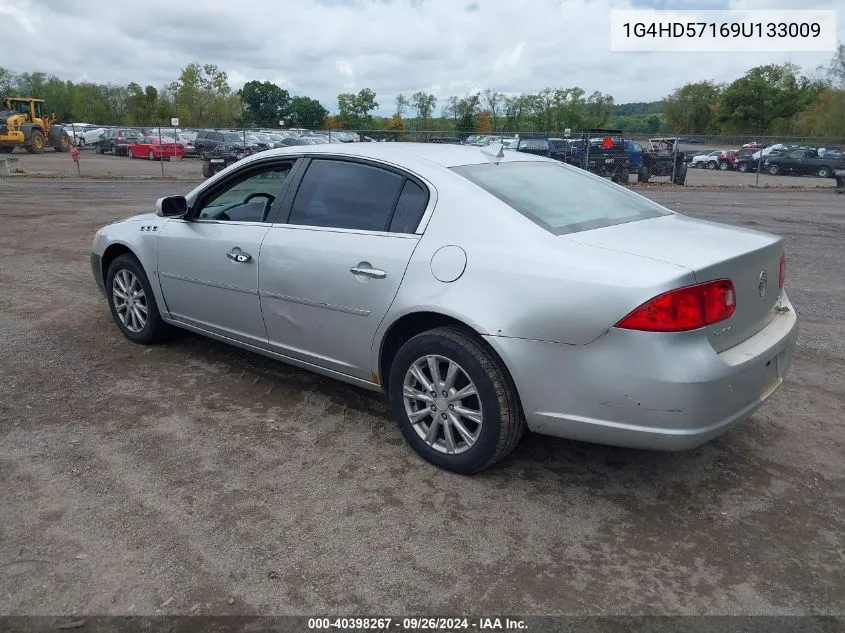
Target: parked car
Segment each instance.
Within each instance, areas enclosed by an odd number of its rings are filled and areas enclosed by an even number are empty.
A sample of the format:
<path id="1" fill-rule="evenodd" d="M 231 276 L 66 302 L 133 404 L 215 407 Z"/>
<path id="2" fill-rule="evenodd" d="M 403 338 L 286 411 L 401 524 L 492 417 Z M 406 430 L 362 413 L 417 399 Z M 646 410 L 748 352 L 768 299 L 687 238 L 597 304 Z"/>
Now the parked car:
<path id="1" fill-rule="evenodd" d="M 628 157 L 628 167 L 630 173 L 637 173 L 642 164 L 642 159 L 645 149 L 640 143 L 629 139 L 624 139 L 626 152 Z"/>
<path id="2" fill-rule="evenodd" d="M 550 148 L 548 137 L 544 135 L 531 135 L 525 134 L 518 137 L 513 148 L 517 151 L 522 152 L 529 153 L 541 156 L 549 156 Z"/>
<path id="3" fill-rule="evenodd" d="M 547 435 L 644 449 L 686 449 L 706 442 L 747 418 L 779 388 L 791 364 L 798 321 L 786 294 L 783 239 L 773 235 L 683 216 L 591 173 L 526 153 L 428 144 L 370 143 L 295 147 L 257 153 L 219 173 L 186 195 L 158 199 L 155 211 L 104 226 L 96 234 L 90 258 L 94 280 L 104 295 L 116 327 L 132 342 L 146 345 L 164 339 L 173 325 L 368 389 L 386 392 L 396 422 L 408 443 L 425 459 L 442 468 L 466 474 L 483 470 L 512 452 L 526 429 Z M 202 381 L 191 387 L 202 398 Z"/>
<path id="4" fill-rule="evenodd" d="M 156 136 L 148 135 L 141 138 L 136 142 L 128 145 L 129 156 L 132 158 L 146 158 L 150 160 L 159 160 L 175 158 L 183 158 L 185 154 L 184 146 L 173 138 L 165 136 Z"/>
<path id="5" fill-rule="evenodd" d="M 88 146 L 95 145 L 102 137 L 108 129 L 104 127 L 95 127 L 76 134 L 75 141 L 76 146 L 82 148 Z"/>
<path id="6" fill-rule="evenodd" d="M 110 153 L 115 156 L 129 156 L 129 146 L 140 140 L 144 136 L 139 129 L 120 127 L 107 129 L 95 143 L 96 150 L 98 154 L 103 154 Z"/>
<path id="7" fill-rule="evenodd" d="M 197 136 L 197 132 L 187 131 L 181 131 L 176 134 L 176 141 L 183 145 L 186 156 L 196 156 L 197 152 L 195 146 L 195 140 Z"/>
<path id="8" fill-rule="evenodd" d="M 245 146 L 245 134 L 238 132 L 227 132 L 216 130 L 206 130 L 197 130 L 197 135 L 194 140 L 194 146 L 197 153 L 201 158 L 207 153 L 219 145 L 226 143 L 239 143 Z"/>
<path id="9" fill-rule="evenodd" d="M 216 146 L 211 150 L 204 152 L 202 159 L 202 164 L 201 171 L 203 176 L 207 178 L 212 176 L 218 172 L 250 155 L 254 154 L 260 151 L 257 147 L 234 142 L 227 142 Z"/>
<path id="10" fill-rule="evenodd" d="M 600 176 L 609 178 L 614 182 L 625 183 L 629 182 L 629 165 L 627 152 L 622 130 L 598 129 L 590 129 L 585 132 L 582 138 L 582 144 L 583 150 L 579 158 L 578 166 Z"/>
<path id="11" fill-rule="evenodd" d="M 795 149 L 776 155 L 770 155 L 763 161 L 763 170 L 772 175 L 784 174 L 805 175 L 815 175 L 822 178 L 828 178 L 833 176 L 835 170 L 845 168 L 845 159 L 833 157 L 819 157 L 817 150 Z"/>
<path id="12" fill-rule="evenodd" d="M 717 169 L 719 157 L 722 153 L 722 150 L 712 150 L 705 153 L 701 153 L 694 156 L 690 162 L 688 167 L 697 168 Z"/>
<path id="13" fill-rule="evenodd" d="M 721 153 L 718 158 L 718 168 L 723 171 L 734 170 L 738 167 L 738 161 L 744 160 L 755 152 L 752 148 L 744 148 L 737 150 L 727 150 Z"/>

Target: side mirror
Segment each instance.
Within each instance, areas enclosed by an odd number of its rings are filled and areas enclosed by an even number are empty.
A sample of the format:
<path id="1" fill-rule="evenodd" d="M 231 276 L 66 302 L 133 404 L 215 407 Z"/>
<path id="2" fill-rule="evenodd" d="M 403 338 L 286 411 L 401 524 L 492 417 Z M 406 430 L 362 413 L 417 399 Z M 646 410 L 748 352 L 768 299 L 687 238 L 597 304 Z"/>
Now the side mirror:
<path id="1" fill-rule="evenodd" d="M 170 196 L 158 199 L 155 204 L 156 214 L 161 217 L 177 217 L 185 215 L 188 210 L 187 199 L 183 196 Z"/>

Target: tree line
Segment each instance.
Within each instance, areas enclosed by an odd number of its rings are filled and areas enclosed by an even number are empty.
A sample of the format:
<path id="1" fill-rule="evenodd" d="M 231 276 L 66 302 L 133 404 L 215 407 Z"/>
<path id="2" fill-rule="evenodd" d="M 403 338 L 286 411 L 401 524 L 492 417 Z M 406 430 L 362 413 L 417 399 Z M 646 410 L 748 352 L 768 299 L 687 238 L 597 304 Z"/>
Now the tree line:
<path id="1" fill-rule="evenodd" d="M 540 131 L 556 134 L 596 127 L 613 126 L 630 133 L 656 134 L 661 133 L 786 135 L 845 137 L 845 45 L 840 44 L 828 67 L 805 76 L 795 64 L 757 66 L 727 85 L 708 81 L 687 83 L 660 101 L 616 104 L 612 96 L 598 91 L 588 94 L 579 87 L 549 87 L 533 94 L 507 94 L 490 89 L 467 95 L 442 98 L 425 91 L 397 95 L 390 105 L 392 116 L 384 117 L 373 114 L 383 108 L 372 88 L 338 94 L 334 116 L 316 98 L 292 94 L 270 81 L 249 81 L 239 90 L 232 90 L 226 72 L 211 64 L 188 64 L 174 82 L 158 88 L 133 82 L 125 85 L 67 81 L 39 72 L 17 74 L 0 67 L 0 95 L 42 97 L 61 120 L 130 125 L 169 125 L 171 117 L 178 117 L 182 126 L 217 127 L 278 126 L 341 129 L 429 130 L 455 134 Z"/>

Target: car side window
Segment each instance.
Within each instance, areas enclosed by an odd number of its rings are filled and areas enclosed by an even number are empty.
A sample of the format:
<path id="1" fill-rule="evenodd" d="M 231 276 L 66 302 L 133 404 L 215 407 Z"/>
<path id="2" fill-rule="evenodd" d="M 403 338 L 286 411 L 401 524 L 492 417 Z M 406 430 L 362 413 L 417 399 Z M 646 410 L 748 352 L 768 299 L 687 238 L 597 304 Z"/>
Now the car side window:
<path id="1" fill-rule="evenodd" d="M 387 231 L 389 219 L 403 185 L 404 178 L 396 173 L 374 166 L 348 161 L 321 159 L 314 159 L 310 164 L 301 182 L 292 206 L 289 219 L 290 224 L 373 231 Z"/>
<path id="2" fill-rule="evenodd" d="M 201 220 L 244 222 L 266 222 L 273 203 L 281 193 L 294 162 L 287 162 L 270 166 L 230 182 L 223 190 L 213 193 L 209 198 L 201 200 L 197 218 Z"/>
<path id="3" fill-rule="evenodd" d="M 425 211 L 428 201 L 428 193 L 413 180 L 407 179 L 404 185 L 395 209 L 390 226 L 390 231 L 398 233 L 415 233 Z"/>

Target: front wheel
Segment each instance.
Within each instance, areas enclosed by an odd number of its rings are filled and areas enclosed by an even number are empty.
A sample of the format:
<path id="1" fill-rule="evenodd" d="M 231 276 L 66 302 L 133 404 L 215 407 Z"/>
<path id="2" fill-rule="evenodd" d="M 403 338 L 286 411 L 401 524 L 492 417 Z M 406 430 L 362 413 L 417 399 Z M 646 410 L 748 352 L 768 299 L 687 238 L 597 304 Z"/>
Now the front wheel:
<path id="1" fill-rule="evenodd" d="M 151 161 L 155 160 L 155 154 L 153 150 L 150 150 L 149 154 L 148 155 L 149 160 Z"/>
<path id="2" fill-rule="evenodd" d="M 106 279 L 106 294 L 113 320 L 126 338 L 135 343 L 147 345 L 163 340 L 170 327 L 161 319 L 150 284 L 141 264 L 134 255 L 126 254 L 116 258 L 109 267 Z"/>
<path id="3" fill-rule="evenodd" d="M 819 168 L 817 172 L 817 176 L 821 178 L 826 178 L 830 177 L 831 173 L 829 168 L 823 166 Z"/>
<path id="4" fill-rule="evenodd" d="M 714 170 L 716 167 L 716 163 L 711 161 L 712 162 L 708 162 L 706 166 L 707 169 Z"/>
<path id="5" fill-rule="evenodd" d="M 768 169 L 768 173 L 771 175 L 776 175 L 780 172 L 779 167 L 777 164 L 772 164 L 774 165 L 770 165 Z"/>
<path id="6" fill-rule="evenodd" d="M 719 164 L 719 169 L 722 171 L 727 171 L 729 168 L 729 163 L 725 161 L 724 161 Z"/>
<path id="7" fill-rule="evenodd" d="M 638 172 L 638 182 L 642 183 L 646 183 L 649 181 L 650 175 L 648 167 L 644 166 L 641 166 Z"/>
<path id="8" fill-rule="evenodd" d="M 748 164 L 744 162 L 743 162 L 739 164 L 737 168 L 739 172 L 744 173 L 748 172 Z"/>
<path id="9" fill-rule="evenodd" d="M 213 170 L 210 163 L 206 161 L 204 161 L 202 165 L 202 175 L 206 178 L 211 177 L 209 176 L 213 175 Z"/>
<path id="10" fill-rule="evenodd" d="M 410 339 L 400 348 L 391 366 L 388 391 L 394 416 L 405 439 L 420 456 L 438 467 L 457 473 L 470 474 L 486 469 L 509 454 L 523 436 L 525 425 L 515 386 L 501 360 L 474 335 L 460 328 L 441 327 L 420 334 Z"/>

